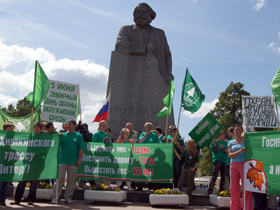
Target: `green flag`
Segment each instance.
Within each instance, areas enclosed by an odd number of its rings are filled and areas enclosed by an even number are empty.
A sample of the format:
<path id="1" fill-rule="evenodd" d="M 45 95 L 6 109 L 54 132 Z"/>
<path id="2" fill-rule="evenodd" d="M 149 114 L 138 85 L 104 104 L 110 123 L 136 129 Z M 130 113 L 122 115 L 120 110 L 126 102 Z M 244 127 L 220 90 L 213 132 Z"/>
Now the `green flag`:
<path id="1" fill-rule="evenodd" d="M 23 132 L 30 132 L 30 128 L 37 122 L 39 122 L 41 121 L 40 116 L 40 110 L 37 111 L 37 109 L 33 114 L 33 125 L 31 125 L 31 114 L 25 116 L 19 117 L 13 117 L 8 114 L 3 110 L 0 110 L 0 130 L 3 129 L 3 124 L 7 121 L 9 120 L 12 121 L 15 126 L 15 127 L 14 131 Z"/>
<path id="2" fill-rule="evenodd" d="M 270 85 L 271 88 L 277 102 L 280 107 L 280 66 L 274 77 Z"/>
<path id="3" fill-rule="evenodd" d="M 205 95 L 202 94 L 201 91 L 187 69 L 185 78 L 182 89 L 182 93 L 181 106 L 186 110 L 192 112 L 190 113 L 194 113 L 199 110 L 205 98 Z"/>
<path id="4" fill-rule="evenodd" d="M 38 61 L 36 59 L 35 68 L 34 83 L 34 87 L 33 92 L 29 93 L 27 97 L 27 98 L 30 102 L 30 103 L 34 108 L 38 110 L 39 109 L 42 102 L 47 98 L 47 94 L 50 88 L 51 84 L 48 79 L 40 65 Z"/>
<path id="5" fill-rule="evenodd" d="M 169 112 L 168 115 L 170 115 L 172 108 L 172 104 L 174 96 L 175 89 L 174 85 L 174 81 L 170 78 L 170 85 L 169 92 L 165 98 L 163 99 L 163 103 L 165 107 L 158 113 L 156 117 L 159 118 L 163 117 L 167 117 L 168 108 L 169 108 Z"/>
<path id="6" fill-rule="evenodd" d="M 78 94 L 77 100 L 77 104 L 75 117 L 77 118 L 81 113 L 80 106 L 80 94 Z"/>

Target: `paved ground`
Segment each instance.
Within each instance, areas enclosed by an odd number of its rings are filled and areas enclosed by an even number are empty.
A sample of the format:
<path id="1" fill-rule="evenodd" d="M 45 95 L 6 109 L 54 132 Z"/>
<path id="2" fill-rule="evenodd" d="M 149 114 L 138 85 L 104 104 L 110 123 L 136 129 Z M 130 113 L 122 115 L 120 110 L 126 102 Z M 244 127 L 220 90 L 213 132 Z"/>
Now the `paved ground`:
<path id="1" fill-rule="evenodd" d="M 116 203 L 102 202 L 94 202 L 94 203 L 84 200 L 76 200 L 75 199 L 74 204 L 68 204 L 64 203 L 64 200 L 62 200 L 57 204 L 59 205 L 52 204 L 45 201 L 40 202 L 40 201 L 34 203 L 33 207 L 26 204 L 28 203 L 24 201 L 19 205 L 10 205 L 10 202 L 14 201 L 12 197 L 9 197 L 6 201 L 7 206 L 5 207 L 1 207 L 0 205 L 0 209 L 18 209 L 41 210 L 39 209 L 46 210 L 66 210 L 70 209 L 81 210 L 141 210 L 162 209 L 167 210 L 175 209 L 179 209 L 202 210 L 214 210 L 219 209 L 211 206 L 152 206 L 147 203 L 129 203 L 129 202 L 114 204 Z"/>

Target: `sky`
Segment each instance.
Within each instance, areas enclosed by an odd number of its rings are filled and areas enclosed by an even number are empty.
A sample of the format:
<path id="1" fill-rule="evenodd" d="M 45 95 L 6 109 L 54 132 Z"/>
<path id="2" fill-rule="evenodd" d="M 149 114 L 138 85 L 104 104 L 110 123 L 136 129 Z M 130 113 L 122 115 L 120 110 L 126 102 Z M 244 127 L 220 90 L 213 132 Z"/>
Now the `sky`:
<path id="1" fill-rule="evenodd" d="M 17 101 L 24 98 L 29 92 L 33 91 L 33 84 L 35 60 L 39 61 L 49 79 L 61 81 L 80 85 L 80 89 L 82 109 L 82 121 L 89 124 L 89 130 L 94 133 L 97 128 L 97 124 L 92 122 L 106 96 L 107 80 L 108 80 L 111 52 L 114 51 L 117 34 L 122 26 L 133 24 L 133 9 L 142 1 L 128 0 L 31 0 L 0 0 L 0 105 L 5 108 L 10 104 L 16 105 Z M 178 0 L 174 1 L 160 0 L 145 0 L 157 14 L 151 25 L 164 30 L 172 55 L 172 71 L 175 78 L 175 93 L 173 105 L 176 126 L 178 123 L 182 85 L 187 67 L 205 96 L 205 100 L 200 110 L 193 114 L 182 109 L 179 125 L 180 134 L 187 140 L 191 138 L 187 135 L 196 125 L 216 104 L 220 95 L 231 82 L 240 82 L 244 84 L 244 89 L 254 96 L 260 96 L 273 95 L 269 85 L 280 65 L 280 0 Z M 59 130 L 61 124 L 55 124 Z"/>

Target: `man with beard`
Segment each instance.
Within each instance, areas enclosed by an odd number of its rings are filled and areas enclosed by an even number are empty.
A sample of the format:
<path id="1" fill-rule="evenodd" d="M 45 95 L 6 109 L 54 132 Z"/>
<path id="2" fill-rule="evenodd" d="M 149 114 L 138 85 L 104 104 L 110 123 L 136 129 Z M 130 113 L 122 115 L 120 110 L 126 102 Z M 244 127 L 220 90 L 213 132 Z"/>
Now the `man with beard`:
<path id="1" fill-rule="evenodd" d="M 122 27 L 119 32 L 116 43 L 116 51 L 123 53 L 138 55 L 144 55 L 147 53 L 155 53 L 157 59 L 158 59 L 160 67 L 160 73 L 163 78 L 168 85 L 170 81 L 172 65 L 171 57 L 171 53 L 163 30 L 153 27 L 149 24 L 156 18 L 156 14 L 152 8 L 148 4 L 144 3 L 140 3 L 135 9 L 133 13 L 134 19 L 135 24 Z"/>
<path id="2" fill-rule="evenodd" d="M 161 127 L 165 127 L 166 122 L 164 118 L 157 119 L 156 114 L 161 110 L 162 104 L 162 100 L 169 91 L 170 79 L 172 77 L 172 63 L 171 54 L 164 31 L 149 25 L 155 19 L 156 15 L 155 11 L 146 3 L 140 3 L 134 10 L 133 15 L 135 24 L 124 26 L 120 29 L 116 42 L 115 49 L 112 53 L 107 92 L 108 95 L 110 88 L 110 84 L 112 84 L 111 92 L 109 118 L 113 136 L 117 135 L 122 128 L 123 122 L 132 122 L 135 130 L 143 130 L 142 126 L 145 122 L 149 121 Z M 174 124 L 174 117 L 172 112 L 169 118 L 169 124 Z"/>

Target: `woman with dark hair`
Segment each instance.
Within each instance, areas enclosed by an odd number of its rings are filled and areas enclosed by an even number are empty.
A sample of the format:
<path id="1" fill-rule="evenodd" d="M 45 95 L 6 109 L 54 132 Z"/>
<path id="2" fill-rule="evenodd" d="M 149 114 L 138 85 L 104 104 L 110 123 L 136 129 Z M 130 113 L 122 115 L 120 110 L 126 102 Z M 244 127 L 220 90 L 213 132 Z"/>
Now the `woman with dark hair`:
<path id="1" fill-rule="evenodd" d="M 230 159 L 231 157 L 230 170 L 230 186 L 231 200 L 230 209 L 233 210 L 239 210 L 241 209 L 240 188 L 240 180 L 241 178 L 242 186 L 242 193 L 244 196 L 244 157 L 246 150 L 245 145 L 245 141 L 242 135 L 243 130 L 241 125 L 237 124 L 234 128 L 235 139 L 229 141 L 228 146 L 228 152 Z M 248 191 L 246 191 L 246 210 L 253 210 L 253 206 L 252 193 Z M 242 209 L 244 209 L 244 199 L 242 199 Z"/>

